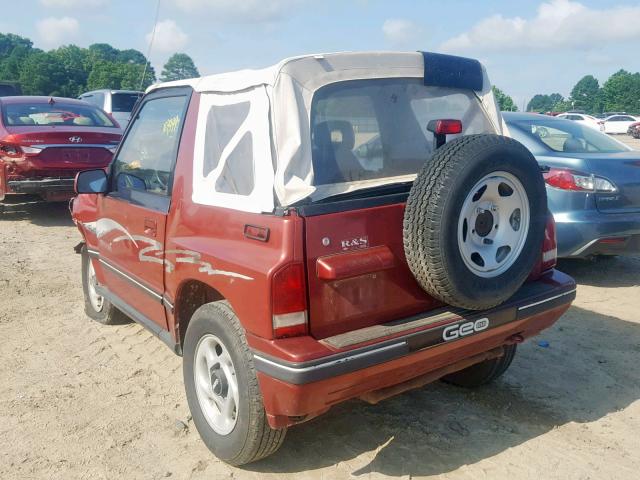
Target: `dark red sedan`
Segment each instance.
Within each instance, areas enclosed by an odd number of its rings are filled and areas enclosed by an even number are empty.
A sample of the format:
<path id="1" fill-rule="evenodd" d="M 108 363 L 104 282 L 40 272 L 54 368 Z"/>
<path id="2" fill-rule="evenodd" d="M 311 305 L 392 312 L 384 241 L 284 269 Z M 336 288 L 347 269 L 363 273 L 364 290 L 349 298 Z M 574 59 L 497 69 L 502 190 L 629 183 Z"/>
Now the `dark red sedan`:
<path id="1" fill-rule="evenodd" d="M 627 134 L 631 135 L 633 138 L 640 139 L 640 122 L 636 122 L 631 124 L 628 129 Z"/>
<path id="2" fill-rule="evenodd" d="M 117 122 L 100 109 L 85 102 L 66 98 L 29 96 L 0 97 L 0 202 L 8 194 L 35 194 L 48 201 L 63 201 L 73 196 L 73 183 L 76 173 L 82 170 L 107 167 L 123 133 Z"/>

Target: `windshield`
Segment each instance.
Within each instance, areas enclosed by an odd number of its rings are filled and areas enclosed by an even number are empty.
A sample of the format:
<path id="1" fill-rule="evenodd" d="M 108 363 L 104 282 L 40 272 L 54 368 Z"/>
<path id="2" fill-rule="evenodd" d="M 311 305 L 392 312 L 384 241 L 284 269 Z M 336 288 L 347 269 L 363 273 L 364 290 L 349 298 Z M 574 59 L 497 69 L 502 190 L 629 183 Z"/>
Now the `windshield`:
<path id="1" fill-rule="evenodd" d="M 314 185 L 321 185 L 415 175 L 433 152 L 433 135 L 425 129 L 430 120 L 446 118 L 462 120 L 464 134 L 495 132 L 473 93 L 454 89 L 426 87 L 420 79 L 399 79 L 357 80 L 334 83 L 319 90 L 314 97 L 311 110 L 312 157 L 314 173 Z M 456 135 L 448 135 L 449 140 Z"/>
<path id="2" fill-rule="evenodd" d="M 116 93 L 112 95 L 112 105 L 111 112 L 132 112 L 137 102 L 143 94 L 141 93 Z"/>
<path id="3" fill-rule="evenodd" d="M 5 125 L 10 126 L 59 126 L 63 125 L 74 126 L 97 127 L 116 127 L 105 113 L 93 106 L 56 102 L 54 103 L 11 103 L 3 105 L 3 120 Z"/>
<path id="4" fill-rule="evenodd" d="M 589 126 L 585 126 L 569 120 L 555 119 L 528 119 L 506 120 L 513 137 L 527 145 L 532 141 L 537 144 L 536 150 L 540 151 L 542 147 L 555 152 L 572 153 L 612 153 L 629 151 L 628 147 Z M 518 137 L 523 135 L 527 138 L 524 142 Z"/>

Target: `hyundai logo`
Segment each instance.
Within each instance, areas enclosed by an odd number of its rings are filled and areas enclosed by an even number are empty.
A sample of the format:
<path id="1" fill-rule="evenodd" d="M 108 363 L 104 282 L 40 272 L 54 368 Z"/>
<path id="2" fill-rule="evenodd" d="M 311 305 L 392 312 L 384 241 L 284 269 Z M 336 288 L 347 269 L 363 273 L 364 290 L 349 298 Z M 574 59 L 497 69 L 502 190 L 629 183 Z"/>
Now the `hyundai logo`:
<path id="1" fill-rule="evenodd" d="M 69 136 L 69 141 L 73 143 L 78 143 L 82 142 L 82 137 L 78 136 L 71 136 L 70 138 Z"/>

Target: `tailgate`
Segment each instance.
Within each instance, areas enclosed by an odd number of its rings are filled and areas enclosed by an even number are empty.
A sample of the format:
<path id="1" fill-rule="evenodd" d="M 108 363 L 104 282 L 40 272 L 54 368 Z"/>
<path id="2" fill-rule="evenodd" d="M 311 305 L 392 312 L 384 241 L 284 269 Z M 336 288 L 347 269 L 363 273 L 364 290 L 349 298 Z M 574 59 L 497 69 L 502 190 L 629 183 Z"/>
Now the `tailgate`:
<path id="1" fill-rule="evenodd" d="M 309 298 L 309 318 L 311 334 L 319 339 L 358 329 L 399 319 L 440 306 L 440 303 L 425 293 L 417 283 L 407 265 L 404 254 L 402 234 L 404 202 L 332 213 L 304 214 Z"/>
<path id="2" fill-rule="evenodd" d="M 38 158 L 48 170 L 58 169 L 63 170 L 69 169 L 75 171 L 87 169 L 106 167 L 109 163 L 113 154 L 105 148 L 101 147 L 84 147 L 62 146 L 52 146 L 43 149 Z"/>

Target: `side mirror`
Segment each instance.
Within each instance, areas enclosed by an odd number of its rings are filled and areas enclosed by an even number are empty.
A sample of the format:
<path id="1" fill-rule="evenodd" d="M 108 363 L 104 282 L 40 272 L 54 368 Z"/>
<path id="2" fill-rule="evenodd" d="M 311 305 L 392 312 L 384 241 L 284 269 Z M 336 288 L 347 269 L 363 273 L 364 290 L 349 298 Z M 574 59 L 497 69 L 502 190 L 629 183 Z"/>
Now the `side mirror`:
<path id="1" fill-rule="evenodd" d="M 74 189 L 77 194 L 91 194 L 106 193 L 108 184 L 106 172 L 102 169 L 97 169 L 95 170 L 89 170 L 80 172 L 75 176 Z"/>

